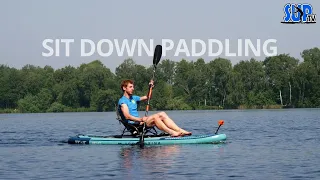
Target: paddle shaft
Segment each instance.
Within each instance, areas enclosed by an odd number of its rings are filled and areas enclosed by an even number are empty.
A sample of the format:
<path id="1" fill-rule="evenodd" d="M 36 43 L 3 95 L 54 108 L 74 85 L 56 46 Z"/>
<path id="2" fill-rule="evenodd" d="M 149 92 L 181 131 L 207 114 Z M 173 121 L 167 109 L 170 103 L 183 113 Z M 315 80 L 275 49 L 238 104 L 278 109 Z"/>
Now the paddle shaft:
<path id="1" fill-rule="evenodd" d="M 150 83 L 149 88 L 149 90 L 147 96 L 148 100 L 147 98 L 147 104 L 146 109 L 145 116 L 148 116 L 148 112 L 150 107 L 150 101 L 152 94 L 153 87 Z M 153 76 L 154 78 L 154 75 Z"/>
<path id="2" fill-rule="evenodd" d="M 140 148 L 143 148 L 144 146 L 144 136 L 146 125 L 146 123 L 144 122 L 141 136 L 140 137 L 139 142 L 138 142 L 140 146 Z"/>
<path id="3" fill-rule="evenodd" d="M 162 55 L 162 47 L 161 45 L 157 45 L 155 49 L 153 61 L 153 71 L 152 82 L 153 80 L 155 75 L 156 67 L 160 60 Z M 147 97 L 147 103 L 145 116 L 148 116 L 148 112 L 150 107 L 150 101 L 152 93 L 153 87 L 153 85 L 149 84 L 149 89 Z M 146 126 L 146 122 L 144 122 L 143 126 L 143 130 L 139 141 L 140 147 L 143 148 L 144 146 L 144 135 Z"/>
<path id="4" fill-rule="evenodd" d="M 150 102 L 152 91 L 153 88 L 151 84 L 149 86 L 149 91 L 147 96 L 148 100 L 146 108 L 146 111 L 145 116 L 148 116 L 149 106 L 150 106 Z M 146 126 L 146 122 L 144 122 L 143 127 L 142 133 L 140 138 L 139 143 L 140 147 L 143 148 L 144 146 L 144 135 Z"/>

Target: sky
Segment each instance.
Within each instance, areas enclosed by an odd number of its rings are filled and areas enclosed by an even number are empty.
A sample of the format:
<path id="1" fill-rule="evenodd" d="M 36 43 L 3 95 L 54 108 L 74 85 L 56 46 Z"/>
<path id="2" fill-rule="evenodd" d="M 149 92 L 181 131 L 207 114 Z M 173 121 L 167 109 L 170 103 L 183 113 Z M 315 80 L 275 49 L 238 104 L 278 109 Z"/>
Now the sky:
<path id="1" fill-rule="evenodd" d="M 301 60 L 300 53 L 304 50 L 320 46 L 320 20 L 315 24 L 282 24 L 284 13 L 283 7 L 287 3 L 310 3 L 313 7 L 313 14 L 320 15 L 320 0 L 288 1 L 271 0 L 267 1 L 248 0 L 244 1 L 233 1 L 229 0 L 221 1 L 210 0 L 192 1 L 177 0 L 173 1 L 149 1 L 145 0 L 137 1 L 126 0 L 108 1 L 97 0 L 93 1 L 76 0 L 64 1 L 60 0 L 52 1 L 31 0 L 27 1 L 7 0 L 0 3 L 0 63 L 11 67 L 20 68 L 27 64 L 43 67 L 48 65 L 56 69 L 70 65 L 76 67 L 83 63 L 88 63 L 97 59 L 113 71 L 127 58 L 132 58 L 136 63 L 149 67 L 152 63 L 152 55 L 148 56 L 143 49 L 140 57 L 136 46 L 131 57 L 125 51 L 123 55 L 119 55 L 116 50 L 115 39 L 119 40 L 120 46 L 123 40 L 127 39 L 131 47 L 134 39 L 143 40 L 150 49 L 150 39 L 154 41 L 153 47 L 167 39 L 171 40 L 174 44 L 172 49 L 167 51 L 163 59 L 169 59 L 177 62 L 183 59 L 194 61 L 201 57 L 207 62 L 219 57 L 229 58 L 233 64 L 252 58 L 262 61 L 266 56 L 262 48 L 264 42 L 269 39 L 275 39 L 277 43 L 269 44 L 277 47 L 277 54 L 286 53 Z M 238 39 L 249 39 L 257 49 L 257 39 L 260 39 L 260 55 L 256 55 L 250 51 L 248 56 L 244 56 L 244 50 L 241 56 L 238 52 Z M 71 39 L 75 41 L 69 44 L 69 56 L 66 56 L 65 45 L 61 42 L 59 48 L 55 48 L 56 43 L 48 44 L 54 51 L 52 56 L 46 57 L 41 54 L 50 52 L 42 45 L 45 39 L 53 39 L 55 43 L 57 39 Z M 98 55 L 98 42 L 105 39 L 110 40 L 114 49 L 108 56 Z M 202 56 L 192 56 L 192 39 L 201 39 L 207 48 Z M 222 54 L 214 56 L 209 55 L 209 39 L 215 39 L 221 41 L 223 46 Z M 94 44 L 95 49 L 91 56 L 81 56 L 81 49 L 85 45 L 80 43 L 82 39 L 90 39 Z M 183 38 L 190 53 L 190 57 L 184 52 L 174 55 L 183 46 L 177 47 Z M 227 46 L 225 39 L 229 39 L 229 51 L 237 55 L 232 57 L 226 56 Z M 100 48 L 102 52 L 111 52 L 109 44 L 105 43 Z M 218 52 L 218 45 L 213 43 L 214 52 Z M 89 44 L 85 44 L 87 53 L 90 49 Z M 59 49 L 59 57 L 55 54 Z M 198 51 L 202 51 L 200 45 Z"/>

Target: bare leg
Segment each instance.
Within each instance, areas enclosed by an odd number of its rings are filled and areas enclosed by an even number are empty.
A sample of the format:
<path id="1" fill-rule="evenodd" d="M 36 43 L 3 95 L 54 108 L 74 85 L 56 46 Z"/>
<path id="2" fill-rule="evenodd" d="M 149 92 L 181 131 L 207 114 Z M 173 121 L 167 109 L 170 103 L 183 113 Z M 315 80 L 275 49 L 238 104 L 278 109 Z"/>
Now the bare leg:
<path id="1" fill-rule="evenodd" d="M 192 133 L 185 130 L 177 126 L 171 118 L 164 112 L 162 112 L 158 113 L 158 114 L 160 118 L 166 125 L 168 127 L 174 130 L 182 133 L 187 135 L 191 135 Z"/>
<path id="2" fill-rule="evenodd" d="M 168 127 L 167 126 L 160 118 L 158 114 L 154 114 L 154 115 L 148 117 L 148 119 L 146 121 L 146 125 L 149 127 L 156 125 L 156 127 L 163 131 L 168 133 L 172 136 L 179 136 L 183 134 L 179 131 L 176 131 Z"/>

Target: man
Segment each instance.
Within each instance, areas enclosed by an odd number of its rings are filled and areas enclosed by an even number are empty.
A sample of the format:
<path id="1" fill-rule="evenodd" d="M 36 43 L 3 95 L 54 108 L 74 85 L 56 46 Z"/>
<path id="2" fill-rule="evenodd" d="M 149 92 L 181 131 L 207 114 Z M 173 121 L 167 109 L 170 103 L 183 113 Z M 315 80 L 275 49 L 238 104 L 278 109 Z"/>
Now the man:
<path id="1" fill-rule="evenodd" d="M 155 126 L 159 129 L 170 134 L 170 135 L 174 137 L 186 135 L 191 135 L 192 133 L 185 130 L 177 126 L 172 119 L 171 120 L 165 112 L 163 112 L 157 113 L 153 115 L 146 117 L 139 117 L 137 104 L 141 101 L 145 101 L 148 99 L 146 95 L 141 97 L 134 95 L 133 96 L 134 88 L 134 82 L 131 80 L 124 80 L 121 84 L 121 88 L 123 91 L 123 96 L 119 99 L 118 106 L 118 111 L 125 117 L 128 122 L 132 124 L 141 125 L 145 122 L 147 126 L 147 127 L 151 127 Z M 152 82 L 151 80 L 149 84 L 153 86 L 153 80 Z"/>

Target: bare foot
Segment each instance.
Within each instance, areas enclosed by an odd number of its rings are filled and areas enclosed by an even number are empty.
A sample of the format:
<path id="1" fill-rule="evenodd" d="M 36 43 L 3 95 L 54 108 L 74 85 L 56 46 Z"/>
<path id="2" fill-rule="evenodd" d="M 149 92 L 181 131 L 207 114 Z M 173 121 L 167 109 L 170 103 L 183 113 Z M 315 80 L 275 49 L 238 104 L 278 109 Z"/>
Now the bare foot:
<path id="1" fill-rule="evenodd" d="M 175 132 L 171 134 L 171 137 L 178 137 L 183 135 L 183 133 L 181 132 Z"/>
<path id="2" fill-rule="evenodd" d="M 179 131 L 185 135 L 192 135 L 192 133 L 187 131 L 183 129 L 182 129 Z"/>

